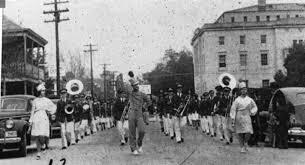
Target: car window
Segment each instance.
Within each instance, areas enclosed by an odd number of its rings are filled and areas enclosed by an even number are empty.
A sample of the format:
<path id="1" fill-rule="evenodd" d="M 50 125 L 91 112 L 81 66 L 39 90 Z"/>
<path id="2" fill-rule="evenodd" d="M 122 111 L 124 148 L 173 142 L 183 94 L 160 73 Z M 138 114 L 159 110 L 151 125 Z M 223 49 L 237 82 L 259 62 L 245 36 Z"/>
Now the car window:
<path id="1" fill-rule="evenodd" d="M 296 96 L 296 103 L 294 104 L 298 105 L 301 104 L 305 104 L 305 93 L 297 93 Z"/>
<path id="2" fill-rule="evenodd" d="M 6 99 L 1 99 L 1 109 L 0 111 L 24 111 L 26 107 L 26 101 L 25 99 L 17 98 L 4 98 Z"/>

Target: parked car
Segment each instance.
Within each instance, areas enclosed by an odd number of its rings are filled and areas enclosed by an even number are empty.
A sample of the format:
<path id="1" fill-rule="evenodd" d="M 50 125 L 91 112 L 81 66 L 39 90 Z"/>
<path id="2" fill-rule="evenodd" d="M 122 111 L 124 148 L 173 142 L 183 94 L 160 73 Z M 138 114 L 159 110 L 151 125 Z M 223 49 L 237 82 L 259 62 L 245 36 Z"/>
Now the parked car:
<path id="1" fill-rule="evenodd" d="M 50 138 L 59 137 L 61 137 L 61 129 L 60 124 L 57 120 L 56 122 L 56 117 L 54 113 L 53 115 L 49 115 L 50 125 L 51 125 L 50 132 Z M 60 100 L 58 99 L 51 99 L 52 102 L 56 105 L 58 104 L 56 103 Z"/>
<path id="2" fill-rule="evenodd" d="M 277 99 L 281 99 L 280 98 L 284 99 L 288 107 L 290 114 L 289 126 L 288 135 L 288 139 L 293 141 L 300 140 L 305 144 L 305 88 L 303 87 L 288 87 L 286 88 L 281 88 L 275 91 L 272 97 L 269 105 L 268 114 L 267 114 L 269 119 L 268 122 L 269 126 L 267 131 L 269 134 L 269 141 L 272 145 L 274 148 L 276 139 L 275 133 L 275 129 L 271 127 L 273 126 L 276 121 L 272 120 L 274 119 L 272 114 L 277 113 L 276 104 Z"/>
<path id="3" fill-rule="evenodd" d="M 20 156 L 27 156 L 27 151 L 26 146 L 31 144 L 31 136 L 29 132 L 28 134 L 29 122 L 30 114 L 32 106 L 31 101 L 36 97 L 29 95 L 11 95 L 7 96 L 1 96 L 0 120 L 0 154 L 6 149 L 19 149 Z"/>

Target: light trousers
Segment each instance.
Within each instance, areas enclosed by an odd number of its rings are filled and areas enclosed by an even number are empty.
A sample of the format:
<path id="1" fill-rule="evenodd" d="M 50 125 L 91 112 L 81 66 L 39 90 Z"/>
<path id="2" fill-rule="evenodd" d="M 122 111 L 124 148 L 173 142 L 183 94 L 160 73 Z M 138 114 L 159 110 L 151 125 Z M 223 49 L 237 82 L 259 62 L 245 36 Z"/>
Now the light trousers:
<path id="1" fill-rule="evenodd" d="M 62 147 L 67 147 L 67 142 L 72 143 L 70 144 L 75 144 L 75 138 L 74 127 L 74 123 L 73 121 L 71 122 L 60 123 L 61 129 L 61 133 Z"/>
<path id="2" fill-rule="evenodd" d="M 126 137 L 128 136 L 128 120 L 124 120 L 123 122 L 121 121 L 117 121 L 117 127 L 119 134 L 121 137 L 121 142 L 126 143 L 125 138 Z"/>
<path id="3" fill-rule="evenodd" d="M 75 134 L 75 138 L 78 140 L 82 139 L 81 138 L 81 132 L 83 131 L 81 127 L 81 121 L 77 121 L 79 122 L 75 122 L 74 126 L 75 132 L 74 130 Z"/>
<path id="4" fill-rule="evenodd" d="M 83 134 L 80 135 L 83 136 L 84 136 L 85 133 L 88 135 L 92 134 L 91 133 L 88 121 L 88 119 L 83 119 L 81 123 L 81 126 L 84 131 L 83 130 Z"/>
<path id="5" fill-rule="evenodd" d="M 212 135 L 214 135 L 214 123 L 213 116 L 207 116 L 208 128 L 207 132 L 211 134 Z"/>
<path id="6" fill-rule="evenodd" d="M 208 120 L 207 116 L 201 116 L 200 121 L 200 125 L 203 132 L 209 133 L 209 127 Z"/>
<path id="7" fill-rule="evenodd" d="M 187 119 L 186 116 L 180 117 L 173 116 L 175 117 L 173 117 L 174 125 L 174 129 L 176 136 L 176 140 L 177 142 L 181 141 L 182 135 L 183 137 L 183 132 L 184 128 L 187 123 Z"/>

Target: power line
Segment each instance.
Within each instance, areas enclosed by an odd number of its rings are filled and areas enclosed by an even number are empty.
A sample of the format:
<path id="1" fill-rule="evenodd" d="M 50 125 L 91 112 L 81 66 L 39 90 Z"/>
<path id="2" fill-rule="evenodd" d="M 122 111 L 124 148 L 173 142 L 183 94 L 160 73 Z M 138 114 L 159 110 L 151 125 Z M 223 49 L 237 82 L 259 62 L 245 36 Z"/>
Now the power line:
<path id="1" fill-rule="evenodd" d="M 86 52 L 90 52 L 90 60 L 91 74 L 91 96 L 94 97 L 93 86 L 93 66 L 92 62 L 93 64 L 92 57 L 92 53 L 95 51 L 99 51 L 96 49 L 92 49 L 93 46 L 97 46 L 95 45 L 94 45 L 90 43 L 91 44 L 85 45 L 83 46 L 88 47 L 89 47 L 89 50 L 84 50 L 85 54 Z"/>
<path id="2" fill-rule="evenodd" d="M 65 18 L 61 19 L 60 17 L 60 13 L 67 12 L 69 12 L 69 9 L 58 9 L 58 4 L 68 3 L 68 1 L 60 1 L 54 0 L 54 2 L 44 3 L 45 6 L 50 5 L 54 5 L 54 10 L 47 11 L 43 11 L 43 14 L 52 14 L 54 15 L 54 19 L 52 20 L 46 20 L 43 22 L 48 23 L 55 22 L 55 29 L 56 47 L 56 76 L 57 94 L 60 87 L 60 67 L 59 50 L 59 42 L 58 27 L 58 23 L 64 21 L 68 21 L 69 19 L 70 18 Z"/>

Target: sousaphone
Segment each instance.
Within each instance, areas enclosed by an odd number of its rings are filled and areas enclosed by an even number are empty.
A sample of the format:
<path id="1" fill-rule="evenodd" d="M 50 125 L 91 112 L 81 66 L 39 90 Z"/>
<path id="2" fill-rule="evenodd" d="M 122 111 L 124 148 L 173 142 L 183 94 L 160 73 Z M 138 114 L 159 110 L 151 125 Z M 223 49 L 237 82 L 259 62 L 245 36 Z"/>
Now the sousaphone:
<path id="1" fill-rule="evenodd" d="M 218 78 L 218 80 L 219 84 L 223 87 L 228 87 L 232 90 L 237 86 L 237 82 L 233 75 L 232 75 L 228 73 L 222 73 Z"/>
<path id="2" fill-rule="evenodd" d="M 82 82 L 80 80 L 74 79 L 69 81 L 68 81 L 66 85 L 67 93 L 71 95 L 76 95 L 81 93 L 84 87 Z"/>

